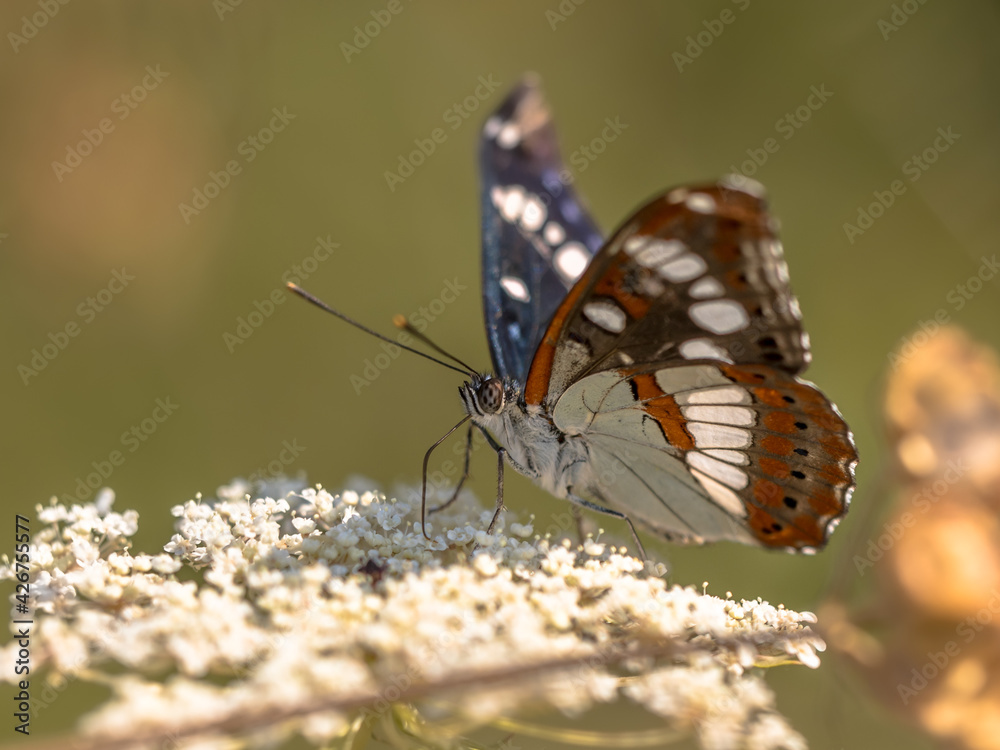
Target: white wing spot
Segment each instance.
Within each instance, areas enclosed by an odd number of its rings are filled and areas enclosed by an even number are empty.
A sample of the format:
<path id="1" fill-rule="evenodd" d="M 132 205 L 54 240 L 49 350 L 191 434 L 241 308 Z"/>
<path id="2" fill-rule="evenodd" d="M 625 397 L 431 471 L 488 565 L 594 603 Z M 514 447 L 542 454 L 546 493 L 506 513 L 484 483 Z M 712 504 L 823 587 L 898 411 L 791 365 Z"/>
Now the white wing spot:
<path id="1" fill-rule="evenodd" d="M 565 239 L 566 235 L 564 230 L 561 225 L 553 221 L 549 221 L 546 225 L 543 232 L 544 238 L 551 246 L 559 246 Z"/>
<path id="2" fill-rule="evenodd" d="M 510 276 L 503 276 L 500 280 L 500 284 L 509 297 L 521 302 L 530 302 L 530 295 L 527 286 L 521 279 Z"/>
<path id="3" fill-rule="evenodd" d="M 682 394 L 677 397 L 677 402 L 683 405 L 692 404 L 747 404 L 751 402 L 750 396 L 747 390 L 738 386 L 727 386 L 723 387 L 701 389 Z"/>
<path id="4" fill-rule="evenodd" d="M 536 231 L 541 228 L 545 221 L 547 212 L 541 201 L 533 195 L 527 199 L 521 215 L 521 223 L 524 228 L 530 231 Z"/>
<path id="5" fill-rule="evenodd" d="M 689 281 L 703 274 L 707 269 L 707 265 L 702 257 L 688 253 L 679 258 L 669 261 L 658 267 L 659 273 L 668 280 L 675 283 Z"/>
<path id="6" fill-rule="evenodd" d="M 665 394 L 672 394 L 701 387 L 709 387 L 715 385 L 731 385 L 731 381 L 724 377 L 716 366 L 710 365 L 671 366 L 655 372 L 655 379 L 657 384 Z"/>
<path id="7" fill-rule="evenodd" d="M 684 201 L 687 208 L 694 212 L 707 214 L 716 212 L 716 204 L 714 199 L 710 195 L 703 193 L 694 193 L 687 196 Z"/>
<path id="8" fill-rule="evenodd" d="M 752 434 L 746 429 L 724 425 L 695 422 L 689 422 L 686 426 L 694 439 L 697 449 L 716 448 L 745 449 L 750 448 L 752 441 Z"/>
<path id="9" fill-rule="evenodd" d="M 629 255 L 633 255 L 645 246 L 649 240 L 648 235 L 634 235 L 627 238 L 622 246 Z"/>
<path id="10" fill-rule="evenodd" d="M 597 300 L 586 303 L 583 308 L 583 313 L 586 318 L 599 327 L 611 333 L 620 333 L 624 330 L 627 320 L 625 312 L 612 302 L 604 300 Z"/>
<path id="11" fill-rule="evenodd" d="M 636 261 L 647 268 L 657 268 L 673 258 L 684 252 L 687 248 L 685 244 L 679 240 L 672 240 L 652 239 L 633 255 Z"/>
<path id="12" fill-rule="evenodd" d="M 570 361 L 578 361 L 585 360 L 591 356 L 591 352 L 588 346 L 584 343 L 572 340 L 567 340 L 563 345 L 568 355 Z"/>
<path id="13" fill-rule="evenodd" d="M 802 315 L 801 310 L 797 298 L 791 297 L 788 302 L 789 310 L 794 318 L 801 321 Z"/>
<path id="14" fill-rule="evenodd" d="M 503 149 L 510 149 L 514 147 L 520 142 L 522 135 L 520 127 L 515 123 L 509 122 L 501 128 L 497 137 L 497 142 Z"/>
<path id="15" fill-rule="evenodd" d="M 748 465 L 750 461 L 748 454 L 742 451 L 719 449 L 706 449 L 704 453 L 714 458 L 736 465 Z"/>
<path id="16" fill-rule="evenodd" d="M 743 518 L 747 516 L 747 510 L 744 504 L 735 492 L 699 471 L 693 469 L 691 472 L 701 484 L 714 502 L 723 510 L 736 517 Z"/>
<path id="17" fill-rule="evenodd" d="M 716 334 L 729 334 L 746 328 L 749 324 L 749 318 L 742 305 L 732 300 L 712 300 L 693 304 L 688 311 L 689 317 L 699 326 Z"/>
<path id="18" fill-rule="evenodd" d="M 734 489 L 742 489 L 747 486 L 749 479 L 747 473 L 729 463 L 723 462 L 702 453 L 692 451 L 687 454 L 686 459 L 688 464 L 696 469 Z"/>
<path id="19" fill-rule="evenodd" d="M 523 188 L 516 186 L 512 186 L 507 192 L 503 199 L 502 204 L 499 208 L 501 213 L 506 220 L 512 222 L 516 220 L 520 215 L 525 201 L 525 194 Z"/>
<path id="20" fill-rule="evenodd" d="M 762 247 L 764 254 L 776 259 L 780 259 L 784 256 L 783 247 L 780 241 L 776 239 L 762 241 Z"/>
<path id="21" fill-rule="evenodd" d="M 740 174 L 737 173 L 724 176 L 719 184 L 728 189 L 739 191 L 761 200 L 766 199 L 766 191 L 763 185 L 758 181 Z"/>
<path id="22" fill-rule="evenodd" d="M 584 246 L 576 242 L 570 242 L 565 244 L 556 251 L 554 259 L 555 268 L 566 280 L 575 282 L 583 273 L 590 261 L 590 256 Z"/>
<path id="23" fill-rule="evenodd" d="M 489 138 L 494 138 L 500 130 L 502 126 L 502 121 L 500 117 L 496 116 L 493 116 L 488 119 L 483 128 L 484 135 Z"/>
<path id="24" fill-rule="evenodd" d="M 752 426 L 755 422 L 755 414 L 752 409 L 740 406 L 704 405 L 682 406 L 682 415 L 690 421 L 710 423 L 718 423 L 737 426 Z"/>
<path id="25" fill-rule="evenodd" d="M 686 341 L 679 346 L 680 355 L 686 359 L 716 359 L 727 362 L 732 363 L 732 360 L 726 351 L 706 338 L 700 338 Z"/>
<path id="26" fill-rule="evenodd" d="M 673 204 L 683 202 L 689 196 L 689 191 L 685 188 L 676 188 L 668 193 L 666 197 L 667 202 Z"/>
<path id="27" fill-rule="evenodd" d="M 800 341 L 802 348 L 808 351 L 811 345 L 811 341 L 808 332 L 802 331 L 800 337 Z"/>
<path id="28" fill-rule="evenodd" d="M 722 283 L 712 276 L 706 276 L 692 283 L 688 290 L 689 295 L 694 298 L 699 299 L 715 298 L 723 295 L 724 289 Z"/>
<path id="29" fill-rule="evenodd" d="M 788 265 L 785 261 L 779 261 L 776 266 L 776 274 L 779 281 L 783 284 L 788 284 L 790 280 Z"/>

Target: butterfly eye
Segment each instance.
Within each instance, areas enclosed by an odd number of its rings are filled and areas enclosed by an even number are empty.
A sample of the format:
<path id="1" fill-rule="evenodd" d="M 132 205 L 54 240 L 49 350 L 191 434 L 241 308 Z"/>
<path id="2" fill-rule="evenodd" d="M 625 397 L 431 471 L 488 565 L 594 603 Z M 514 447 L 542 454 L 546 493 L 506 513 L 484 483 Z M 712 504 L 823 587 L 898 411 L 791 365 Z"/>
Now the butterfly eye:
<path id="1" fill-rule="evenodd" d="M 502 382 L 498 380 L 487 380 L 482 384 L 477 393 L 477 397 L 480 408 L 485 414 L 497 414 L 503 407 L 505 398 L 504 389 Z"/>

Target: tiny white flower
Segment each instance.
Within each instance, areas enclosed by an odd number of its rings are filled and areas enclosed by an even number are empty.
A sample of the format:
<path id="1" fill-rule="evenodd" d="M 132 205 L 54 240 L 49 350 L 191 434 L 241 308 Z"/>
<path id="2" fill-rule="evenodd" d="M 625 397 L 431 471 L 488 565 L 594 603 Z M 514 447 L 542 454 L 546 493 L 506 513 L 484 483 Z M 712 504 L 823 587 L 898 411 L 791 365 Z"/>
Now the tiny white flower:
<path id="1" fill-rule="evenodd" d="M 129 548 L 139 520 L 135 511 L 113 512 L 108 502 L 66 506 L 57 502 L 38 509 L 44 525 L 32 537 L 32 584 L 39 624 L 33 636 L 39 667 L 108 685 L 113 696 L 83 722 L 86 729 L 126 737 L 147 731 L 276 715 L 322 697 L 333 702 L 325 708 L 263 729 L 274 742 L 297 734 L 316 744 L 338 742 L 362 720 L 420 728 L 409 690 L 419 686 L 442 717 L 489 723 L 502 716 L 548 707 L 574 716 L 594 705 L 628 697 L 682 729 L 693 729 L 704 747 L 799 748 L 802 740 L 774 710 L 772 694 L 751 667 L 791 659 L 816 667 L 823 644 L 806 626 L 816 618 L 757 600 L 736 602 L 663 582 L 663 564 L 645 563 L 606 542 L 534 539 L 533 524 L 510 523 L 485 533 L 492 513 L 468 496 L 434 516 L 439 531 L 429 543 L 421 531 L 419 492 L 408 488 L 395 500 L 380 493 L 293 487 L 286 498 L 267 495 L 282 483 L 269 483 L 256 495 L 238 480 L 220 489 L 216 499 L 199 498 L 173 508 L 177 531 L 156 555 Z M 532 675 L 513 686 L 490 679 L 520 668 Z M 573 667 L 537 672 L 537 665 L 564 659 Z M 466 680 L 461 691 L 445 689 L 453 679 Z M 667 645 L 661 656 L 633 654 Z M 194 746 L 214 747 L 213 739 L 192 739 Z M 12 578 L 10 564 L 0 567 L 0 578 Z M 155 681 L 164 672 L 177 675 L 164 683 Z M 11 656 L 10 646 L 0 649 L 0 660 Z"/>
<path id="2" fill-rule="evenodd" d="M 489 578 L 497 575 L 499 568 L 495 559 L 491 556 L 484 553 L 479 553 L 473 559 L 473 567 L 482 577 Z"/>

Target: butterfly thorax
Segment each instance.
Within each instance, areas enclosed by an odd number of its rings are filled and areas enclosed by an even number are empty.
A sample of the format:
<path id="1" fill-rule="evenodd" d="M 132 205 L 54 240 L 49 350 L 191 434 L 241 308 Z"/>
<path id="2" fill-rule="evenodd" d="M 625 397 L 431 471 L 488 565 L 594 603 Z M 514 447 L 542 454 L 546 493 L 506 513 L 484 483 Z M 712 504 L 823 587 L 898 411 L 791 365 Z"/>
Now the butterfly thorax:
<path id="1" fill-rule="evenodd" d="M 546 490 L 559 497 L 565 497 L 572 487 L 588 484 L 586 478 L 577 474 L 586 469 L 587 447 L 583 441 L 567 435 L 556 428 L 548 414 L 529 412 L 521 397 L 520 387 L 514 379 L 485 374 L 476 376 L 459 389 L 465 411 L 476 425 L 490 434 L 507 452 L 507 458 L 516 470 L 532 479 Z"/>

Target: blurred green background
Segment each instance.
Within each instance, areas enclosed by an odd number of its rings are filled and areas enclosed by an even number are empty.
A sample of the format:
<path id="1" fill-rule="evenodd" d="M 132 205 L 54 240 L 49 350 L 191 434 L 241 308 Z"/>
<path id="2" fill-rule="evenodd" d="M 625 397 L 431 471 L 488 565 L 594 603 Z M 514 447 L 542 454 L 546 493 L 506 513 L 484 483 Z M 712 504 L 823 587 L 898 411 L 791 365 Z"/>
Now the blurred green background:
<path id="1" fill-rule="evenodd" d="M 802 558 L 727 545 L 681 550 L 647 540 L 651 553 L 671 561 L 675 580 L 806 609 L 817 605 L 834 568 L 851 564 L 852 544 L 867 540 L 861 511 L 888 499 L 865 491 L 883 461 L 879 398 L 890 351 L 919 324 L 943 313 L 994 347 L 1000 345 L 998 281 L 965 299 L 959 289 L 997 249 L 1000 153 L 1000 9 L 992 2 L 906 4 L 913 14 L 886 2 L 770 4 L 749 0 L 690 3 L 401 3 L 387 25 L 354 52 L 346 48 L 388 3 L 78 2 L 44 12 L 45 3 L 7 0 L 0 10 L 0 166 L 0 291 L 4 348 L 2 448 L 12 512 L 25 513 L 52 495 L 89 495 L 77 483 L 118 450 L 124 459 L 104 482 L 143 517 L 139 547 L 155 545 L 170 535 L 170 506 L 290 456 L 285 442 L 300 448 L 283 469 L 335 489 L 356 473 L 384 485 L 417 481 L 423 451 L 461 416 L 457 376 L 413 357 L 400 357 L 358 394 L 352 382 L 381 351 L 378 343 L 295 300 L 283 302 L 241 343 L 225 338 L 294 273 L 308 289 L 368 324 L 391 333 L 390 316 L 429 306 L 449 281 L 466 288 L 427 328 L 435 340 L 483 369 L 489 366 L 479 290 L 479 192 L 475 150 L 480 123 L 525 70 L 541 74 L 567 157 L 599 135 L 608 117 L 628 127 L 599 157 L 574 164 L 575 182 L 606 232 L 652 194 L 677 183 L 714 178 L 758 155 L 752 171 L 768 188 L 815 353 L 809 376 L 831 395 L 855 430 L 862 458 L 854 510 L 823 555 Z M 779 669 L 770 674 L 781 708 L 815 748 L 877 748 L 925 742 L 881 709 L 849 671 L 828 660 L 821 670 Z M 510 471 L 506 498 L 513 511 L 546 519 L 566 507 Z M 448 137 L 402 184 L 388 187 L 385 174 L 438 126 Z M 906 189 L 863 234 L 849 236 L 844 227 L 898 179 Z M 232 159 L 240 168 L 197 214 L 181 211 Z M 446 113 L 476 91 L 481 76 L 501 84 L 466 120 Z M 487 503 L 494 493 L 494 461 L 477 452 L 474 488 Z M 79 332 L 39 370 L 31 359 L 72 322 Z M 940 127 L 959 136 L 923 171 L 910 160 L 934 145 Z M 294 117 L 259 150 L 246 140 L 272 124 L 274 108 Z M 67 727 L 73 712 L 37 720 L 33 729 Z M 323 261 L 311 262 L 318 237 L 340 245 Z M 630 712 L 605 709 L 596 720 L 611 729 Z M 813 86 L 833 94 L 804 117 Z M 157 399 L 177 408 L 157 423 Z M 123 288 L 112 279 L 123 271 L 134 278 Z M 628 536 L 601 518 L 611 534 Z"/>

